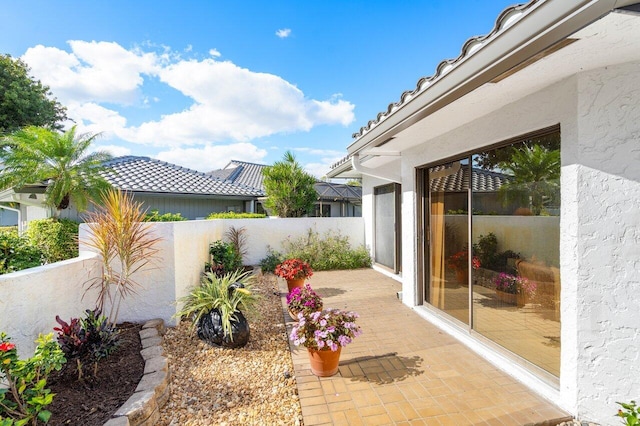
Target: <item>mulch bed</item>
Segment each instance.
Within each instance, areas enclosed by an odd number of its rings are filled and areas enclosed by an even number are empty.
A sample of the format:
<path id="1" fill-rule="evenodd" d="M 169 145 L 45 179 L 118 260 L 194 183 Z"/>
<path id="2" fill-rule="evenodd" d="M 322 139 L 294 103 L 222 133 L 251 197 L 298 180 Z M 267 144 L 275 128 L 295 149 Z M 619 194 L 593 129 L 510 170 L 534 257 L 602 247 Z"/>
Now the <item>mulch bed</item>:
<path id="1" fill-rule="evenodd" d="M 87 365 L 83 367 L 84 378 L 79 382 L 75 360 L 69 361 L 61 371 L 51 373 L 48 382 L 48 386 L 55 395 L 53 403 L 46 408 L 53 413 L 48 425 L 67 425 L 102 426 L 134 392 L 143 374 L 144 362 L 140 354 L 141 346 L 139 332 L 141 328 L 141 324 L 123 323 L 117 326 L 120 333 L 120 344 L 117 351 L 99 363 L 97 377 L 93 377 L 93 365 Z"/>

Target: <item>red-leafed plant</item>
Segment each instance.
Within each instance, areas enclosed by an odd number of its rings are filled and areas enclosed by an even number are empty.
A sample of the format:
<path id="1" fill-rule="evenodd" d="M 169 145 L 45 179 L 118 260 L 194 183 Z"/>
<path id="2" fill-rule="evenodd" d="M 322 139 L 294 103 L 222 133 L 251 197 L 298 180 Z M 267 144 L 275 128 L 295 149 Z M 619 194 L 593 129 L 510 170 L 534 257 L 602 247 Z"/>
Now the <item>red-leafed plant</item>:
<path id="1" fill-rule="evenodd" d="M 303 279 L 313 276 L 313 271 L 311 267 L 308 263 L 303 261 L 299 259 L 294 258 L 292 259 L 288 259 L 276 266 L 274 274 L 287 280 Z"/>

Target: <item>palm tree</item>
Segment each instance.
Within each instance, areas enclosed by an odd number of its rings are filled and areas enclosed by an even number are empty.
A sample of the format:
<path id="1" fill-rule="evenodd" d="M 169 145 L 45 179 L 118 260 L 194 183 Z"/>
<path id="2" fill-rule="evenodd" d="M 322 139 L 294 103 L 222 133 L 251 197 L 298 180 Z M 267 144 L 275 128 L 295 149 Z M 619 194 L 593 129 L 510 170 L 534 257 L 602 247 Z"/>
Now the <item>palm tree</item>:
<path id="1" fill-rule="evenodd" d="M 0 151 L 0 159 L 3 163 L 3 167 L 0 171 L 0 189 L 21 188 L 28 185 L 46 183 L 46 204 L 59 210 L 67 208 L 72 200 L 79 211 L 85 211 L 90 200 L 97 199 L 101 192 L 111 186 L 99 173 L 103 168 L 102 163 L 112 157 L 109 153 L 101 152 L 86 153 L 97 135 L 86 134 L 76 135 L 76 126 L 62 134 L 45 128 L 30 126 L 15 132 L 3 139 Z"/>
<path id="2" fill-rule="evenodd" d="M 560 158 L 560 151 L 548 149 L 541 145 L 536 144 L 531 147 L 525 145 L 523 148 L 514 151 L 509 162 L 500 162 L 500 168 L 514 177 L 500 187 L 500 194 L 505 204 L 517 202 L 530 206 L 534 215 L 540 215 L 548 204 L 559 201 Z"/>

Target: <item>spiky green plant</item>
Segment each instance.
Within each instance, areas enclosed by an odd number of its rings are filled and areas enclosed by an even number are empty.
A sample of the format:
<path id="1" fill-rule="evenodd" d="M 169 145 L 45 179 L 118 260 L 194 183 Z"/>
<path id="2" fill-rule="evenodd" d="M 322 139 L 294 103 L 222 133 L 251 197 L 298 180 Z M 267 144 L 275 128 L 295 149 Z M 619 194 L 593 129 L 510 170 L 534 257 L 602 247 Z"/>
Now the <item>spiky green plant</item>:
<path id="1" fill-rule="evenodd" d="M 181 309 L 174 315 L 179 318 L 185 317 L 192 319 L 191 330 L 195 329 L 199 320 L 211 311 L 217 309 L 220 314 L 223 332 L 232 339 L 232 321 L 237 321 L 236 311 L 251 312 L 260 298 L 253 290 L 254 277 L 248 272 L 235 271 L 219 277 L 212 273 L 206 273 L 203 277 L 200 284 L 192 289 L 189 294 L 179 299 L 178 303 L 183 304 Z M 234 283 L 240 283 L 245 287 L 236 287 Z"/>
<path id="2" fill-rule="evenodd" d="M 91 282 L 89 288 L 98 288 L 99 292 L 97 303 L 97 308 L 104 312 L 105 303 L 108 299 L 111 305 L 108 317 L 109 324 L 115 325 L 118 317 L 120 305 L 122 300 L 134 293 L 138 284 L 133 280 L 132 276 L 150 264 L 155 259 L 158 252 L 156 245 L 160 242 L 160 238 L 153 235 L 151 224 L 144 222 L 146 211 L 142 210 L 141 204 L 134 201 L 131 194 L 124 193 L 118 189 L 110 189 L 103 194 L 100 204 L 96 204 L 96 211 L 87 214 L 87 220 L 90 234 L 85 244 L 95 249 L 102 258 L 103 268 L 101 277 Z"/>

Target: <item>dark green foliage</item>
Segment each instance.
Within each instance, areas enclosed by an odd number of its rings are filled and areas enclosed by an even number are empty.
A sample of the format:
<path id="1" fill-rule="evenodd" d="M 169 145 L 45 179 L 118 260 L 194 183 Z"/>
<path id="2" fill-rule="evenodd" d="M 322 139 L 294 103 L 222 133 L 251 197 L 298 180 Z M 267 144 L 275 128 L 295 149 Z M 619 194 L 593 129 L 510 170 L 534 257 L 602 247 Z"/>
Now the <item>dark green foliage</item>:
<path id="1" fill-rule="evenodd" d="M 494 233 L 490 233 L 486 235 L 480 235 L 477 243 L 473 244 L 473 254 L 478 257 L 482 268 L 500 272 L 514 273 L 516 270 L 509 270 L 508 259 L 515 259 L 520 258 L 520 254 L 511 250 L 507 250 L 502 252 L 498 252 L 498 240 Z"/>
<path id="2" fill-rule="evenodd" d="M 31 221 L 27 231 L 27 235 L 32 244 L 36 246 L 42 251 L 45 263 L 51 263 L 76 257 L 78 256 L 78 241 L 77 243 L 79 223 L 68 219 L 49 218 Z"/>
<path id="3" fill-rule="evenodd" d="M 0 232 L 0 274 L 4 274 L 42 265 L 43 254 L 41 250 L 30 242 L 26 237 L 22 237 L 18 235 L 17 230 L 13 229 L 5 232 Z"/>
<path id="4" fill-rule="evenodd" d="M 51 93 L 48 87 L 43 85 L 29 76 L 29 68 L 21 59 L 14 59 L 9 55 L 0 55 L 0 135 L 12 132 L 27 126 L 39 126 L 57 129 L 62 129 L 61 123 L 66 120 L 66 109 L 54 99 L 50 99 Z"/>
<path id="5" fill-rule="evenodd" d="M 211 262 L 205 266 L 205 272 L 212 272 L 219 277 L 237 271 L 242 268 L 242 257 L 236 250 L 232 244 L 219 240 L 209 245 L 209 253 L 211 257 Z"/>
<path id="6" fill-rule="evenodd" d="M 284 258 L 297 258 L 305 261 L 310 264 L 314 271 L 330 270 L 351 269 L 370 267 L 372 262 L 368 250 L 363 246 L 356 248 L 352 248 L 347 237 L 337 233 L 329 232 L 321 237 L 317 232 L 309 229 L 307 235 L 296 239 L 287 239 L 284 244 L 285 251 Z"/>
<path id="7" fill-rule="evenodd" d="M 280 252 L 273 251 L 271 247 L 268 247 L 268 253 L 266 257 L 261 260 L 259 264 L 263 272 L 269 272 L 274 273 L 276 266 L 286 259 Z"/>
<path id="8" fill-rule="evenodd" d="M 97 367 L 99 362 L 107 357 L 116 350 L 119 342 L 119 336 L 117 330 L 109 324 L 106 316 L 101 316 L 101 311 L 97 309 L 93 310 L 86 309 L 84 319 L 72 318 L 68 323 L 56 316 L 56 320 L 60 326 L 53 329 L 58 332 L 57 341 L 61 348 L 67 359 L 77 359 L 79 379 L 82 378 L 82 364 L 89 362 L 94 364 L 94 377 L 97 373 Z"/>
<path id="9" fill-rule="evenodd" d="M 181 213 L 165 213 L 160 215 L 158 210 L 152 210 L 145 215 L 144 221 L 149 222 L 168 222 L 183 221 L 187 221 L 187 218 L 181 216 Z"/>
<path id="10" fill-rule="evenodd" d="M 266 214 L 252 213 L 246 213 L 224 212 L 219 212 L 215 213 L 212 213 L 207 216 L 206 219 L 261 219 L 266 218 Z"/>
<path id="11" fill-rule="evenodd" d="M 309 214 L 313 209 L 318 196 L 314 186 L 317 180 L 311 175 L 306 173 L 290 151 L 286 151 L 283 160 L 263 169 L 265 191 L 267 196 L 265 207 L 271 210 L 281 217 L 302 217 Z"/>

